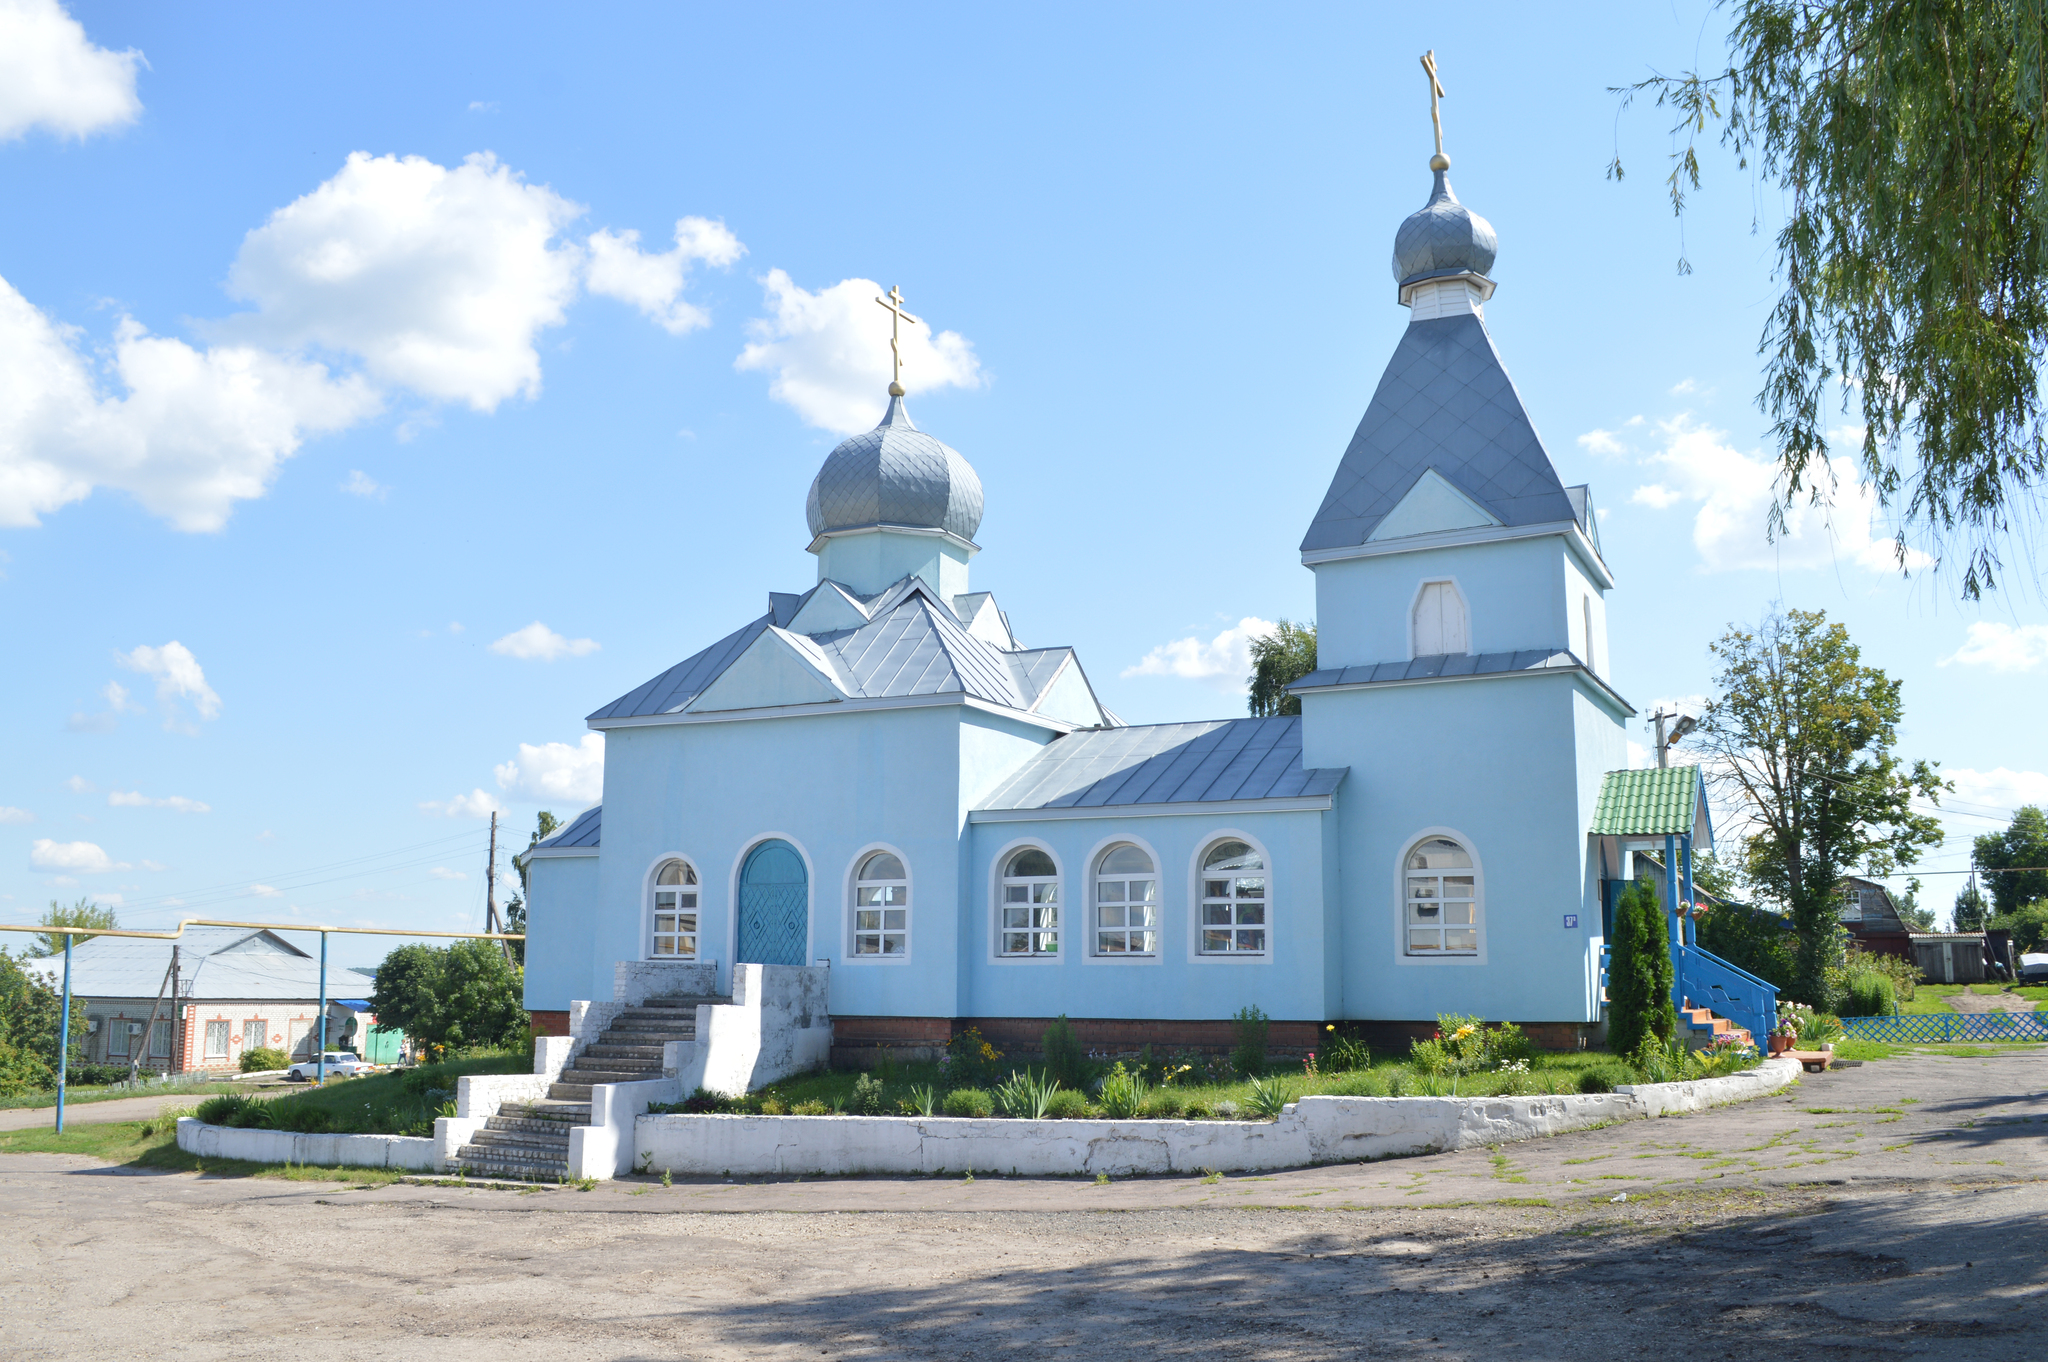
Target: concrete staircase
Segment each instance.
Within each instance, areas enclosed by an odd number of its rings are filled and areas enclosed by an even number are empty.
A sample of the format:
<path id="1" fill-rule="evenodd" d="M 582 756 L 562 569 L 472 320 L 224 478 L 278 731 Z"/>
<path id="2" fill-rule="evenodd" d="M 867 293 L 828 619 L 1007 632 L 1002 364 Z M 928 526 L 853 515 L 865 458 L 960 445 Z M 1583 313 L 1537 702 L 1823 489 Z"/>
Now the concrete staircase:
<path id="1" fill-rule="evenodd" d="M 456 1154 L 464 1174 L 528 1181 L 558 1181 L 567 1176 L 570 1129 L 589 1123 L 590 1103 L 547 1101 L 528 1103 L 506 1103 Z"/>

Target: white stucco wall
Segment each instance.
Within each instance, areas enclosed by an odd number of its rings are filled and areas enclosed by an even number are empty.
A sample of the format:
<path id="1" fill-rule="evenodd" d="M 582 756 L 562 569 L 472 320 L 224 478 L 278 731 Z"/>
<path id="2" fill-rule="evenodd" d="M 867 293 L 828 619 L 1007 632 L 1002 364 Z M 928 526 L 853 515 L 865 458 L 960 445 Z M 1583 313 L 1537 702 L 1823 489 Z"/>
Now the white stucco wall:
<path id="1" fill-rule="evenodd" d="M 289 1163 L 308 1166 L 394 1168 L 431 1172 L 439 1168 L 435 1138 L 386 1135 L 300 1134 L 282 1131 L 211 1126 L 188 1116 L 177 1121 L 177 1147 L 198 1157 L 226 1158 L 271 1164 Z"/>

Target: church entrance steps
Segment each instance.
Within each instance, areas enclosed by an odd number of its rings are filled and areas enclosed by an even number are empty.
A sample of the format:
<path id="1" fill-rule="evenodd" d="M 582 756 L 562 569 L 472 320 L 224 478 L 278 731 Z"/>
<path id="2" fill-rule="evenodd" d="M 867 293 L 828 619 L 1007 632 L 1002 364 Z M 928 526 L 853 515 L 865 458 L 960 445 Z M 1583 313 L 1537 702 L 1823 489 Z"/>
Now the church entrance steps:
<path id="1" fill-rule="evenodd" d="M 571 1130 L 588 1122 L 591 1110 L 587 1103 L 563 1102 L 506 1103 L 456 1151 L 455 1162 L 461 1168 L 473 1173 L 535 1181 L 554 1181 L 567 1176 Z"/>
<path id="2" fill-rule="evenodd" d="M 729 1001 L 715 996 L 680 995 L 650 998 L 621 1010 L 604 1031 L 580 1052 L 548 1088 L 550 1098 L 589 1103 L 595 1086 L 639 1082 L 664 1078 L 664 1049 L 670 1043 L 695 1042 L 698 1007 L 702 1004 L 718 1005 Z"/>
<path id="3" fill-rule="evenodd" d="M 1755 1042 L 1749 1030 L 1728 1019 L 1717 1015 L 1705 1007 L 1688 1006 L 1680 1010 L 1680 1017 L 1696 1039 L 1707 1039 L 1710 1043 L 1725 1037 L 1754 1046 Z"/>

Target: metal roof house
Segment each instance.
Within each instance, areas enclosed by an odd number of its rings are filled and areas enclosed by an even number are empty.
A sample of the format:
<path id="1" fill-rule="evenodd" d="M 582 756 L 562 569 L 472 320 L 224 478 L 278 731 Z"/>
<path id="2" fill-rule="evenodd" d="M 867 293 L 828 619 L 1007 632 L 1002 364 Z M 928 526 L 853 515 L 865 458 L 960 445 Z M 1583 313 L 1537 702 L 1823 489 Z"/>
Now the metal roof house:
<path id="1" fill-rule="evenodd" d="M 294 1059 L 309 1058 L 317 1041 L 321 983 L 318 959 L 268 929 L 193 926 L 176 941 L 98 935 L 73 946 L 71 985 L 82 1009 L 88 1061 L 127 1064 L 154 1071 L 234 1070 L 245 1048 L 286 1049 Z M 374 1018 L 330 997 L 328 1034 L 331 1048 L 370 1026 Z M 56 985 L 62 970 L 61 957 L 49 957 L 29 964 Z M 342 981 L 330 972 L 328 994 Z"/>
<path id="2" fill-rule="evenodd" d="M 1331 1018 L 1410 1025 L 1453 1011 L 1533 1024 L 1561 1044 L 1601 1017 L 1602 782 L 1627 762 L 1625 726 L 1634 713 L 1610 674 L 1605 602 L 1614 585 L 1588 488 L 1563 484 L 1486 328 L 1498 239 L 1454 194 L 1439 153 L 1430 200 L 1397 232 L 1392 275 L 1410 319 L 1297 551 L 1315 578 L 1320 668 L 1294 685 L 1301 715 L 1129 727 L 1102 704 L 1073 648 L 1024 646 L 990 592 L 970 589 L 985 490 L 964 457 L 914 425 L 895 383 L 879 425 L 830 452 L 804 508 L 818 580 L 802 593 L 768 592 L 764 613 L 587 716 L 608 737 L 602 803 L 529 852 L 527 1002 L 542 1027 L 565 1027 L 572 1000 L 609 1000 L 623 969 L 683 961 L 714 965 L 723 990 L 739 964 L 826 966 L 836 1044 L 933 1044 L 965 1023 L 1031 1047 L 1047 1019 L 1065 1013 L 1087 1037 L 1171 1045 L 1227 1041 L 1229 1016 L 1253 1005 L 1275 1020 L 1275 1044 L 1306 1043 Z"/>

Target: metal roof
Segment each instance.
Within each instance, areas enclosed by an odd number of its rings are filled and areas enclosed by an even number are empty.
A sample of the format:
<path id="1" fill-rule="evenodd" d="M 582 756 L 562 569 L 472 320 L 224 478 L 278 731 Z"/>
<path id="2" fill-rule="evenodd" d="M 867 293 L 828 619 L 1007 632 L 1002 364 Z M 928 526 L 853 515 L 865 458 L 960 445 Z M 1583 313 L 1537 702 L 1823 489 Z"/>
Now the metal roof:
<path id="1" fill-rule="evenodd" d="M 1405 662 L 1392 662 L 1322 669 L 1307 674 L 1290 683 L 1288 690 L 1295 691 L 1330 686 L 1399 682 L 1446 677 L 1500 674 L 1535 671 L 1584 669 L 1584 664 L 1567 650 L 1526 650 L 1508 653 L 1428 655 Z"/>
<path id="2" fill-rule="evenodd" d="M 938 529 L 971 542 L 983 515 L 983 490 L 976 472 L 958 452 L 914 426 L 900 396 L 894 396 L 875 430 L 847 438 L 828 455 L 808 494 L 806 512 L 811 535 L 883 525 Z"/>
<path id="3" fill-rule="evenodd" d="M 594 848 L 600 846 L 601 805 L 596 805 L 578 815 L 553 836 L 537 844 L 532 850 L 564 850 L 578 848 Z"/>
<path id="4" fill-rule="evenodd" d="M 1682 835 L 1693 833 L 1704 795 L 1697 766 L 1679 766 L 1662 769 L 1612 771 L 1605 775 L 1591 830 L 1594 835 L 1636 836 L 1665 834 Z"/>
<path id="5" fill-rule="evenodd" d="M 1362 545 L 1426 470 L 1432 468 L 1509 527 L 1574 520 L 1574 510 L 1480 317 L 1464 314 L 1409 323 L 1300 547 L 1305 552 Z"/>
<path id="6" fill-rule="evenodd" d="M 1349 770 L 1302 767 L 1300 717 L 1288 716 L 1083 730 L 1052 740 L 980 805 L 988 810 L 1103 807 L 1291 798 L 1332 794 Z"/>
<path id="7" fill-rule="evenodd" d="M 193 926 L 177 941 L 101 936 L 75 945 L 72 952 L 71 984 L 74 995 L 89 998 L 147 998 L 159 995 L 174 945 L 178 947 L 183 996 L 190 999 L 313 1000 L 321 995 L 319 960 L 269 930 Z M 62 955 L 29 963 L 55 983 L 62 974 Z M 327 972 L 331 986 L 346 974 L 335 967 Z"/>
<path id="8" fill-rule="evenodd" d="M 860 605 L 871 619 L 859 627 L 812 635 L 788 635 L 813 645 L 841 691 L 850 699 L 959 694 L 1027 711 L 1072 649 L 1038 649 L 1007 652 L 968 632 L 949 605 L 939 600 L 922 579 L 913 575 Z M 707 689 L 758 638 L 784 606 L 778 608 L 588 716 L 590 722 L 678 713 Z M 828 582 L 813 590 L 840 589 Z"/>
<path id="9" fill-rule="evenodd" d="M 1496 259 L 1498 239 L 1490 223 L 1464 206 L 1450 187 L 1445 169 L 1434 173 L 1433 193 L 1425 206 L 1404 220 L 1397 231 L 1392 268 L 1396 281 L 1403 284 L 1419 279 L 1465 273 L 1486 275 Z"/>

